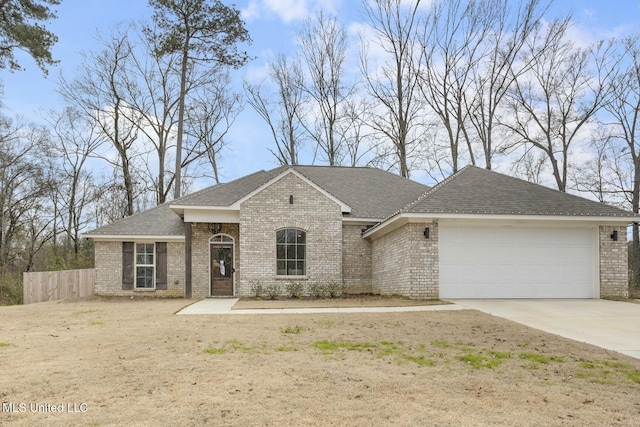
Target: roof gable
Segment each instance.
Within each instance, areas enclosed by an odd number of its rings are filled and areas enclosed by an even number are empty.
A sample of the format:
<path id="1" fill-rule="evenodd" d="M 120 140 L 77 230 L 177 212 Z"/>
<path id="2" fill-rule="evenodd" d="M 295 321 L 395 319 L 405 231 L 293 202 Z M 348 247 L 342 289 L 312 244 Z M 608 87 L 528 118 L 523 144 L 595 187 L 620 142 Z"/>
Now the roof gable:
<path id="1" fill-rule="evenodd" d="M 343 213 L 350 213 L 352 209 L 349 205 L 342 201 L 308 178 L 297 171 L 294 166 L 285 170 L 264 184 L 234 203 L 239 210 L 241 203 L 278 181 L 287 175 L 292 174 L 296 175 L 300 179 L 315 189 L 340 206 Z"/>

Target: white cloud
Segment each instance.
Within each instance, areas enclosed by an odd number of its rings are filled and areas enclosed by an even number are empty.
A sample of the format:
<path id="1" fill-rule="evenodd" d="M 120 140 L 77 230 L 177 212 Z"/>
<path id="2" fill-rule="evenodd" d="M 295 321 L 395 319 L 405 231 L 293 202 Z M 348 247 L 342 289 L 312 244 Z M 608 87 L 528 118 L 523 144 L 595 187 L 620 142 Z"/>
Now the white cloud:
<path id="1" fill-rule="evenodd" d="M 249 22 L 261 16 L 262 7 L 259 0 L 250 0 L 246 8 L 241 9 L 241 16 L 243 20 Z"/>
<path id="2" fill-rule="evenodd" d="M 283 22 L 288 23 L 292 21 L 304 20 L 310 15 L 309 4 L 309 0 L 264 0 L 264 5 L 271 11 L 277 14 L 278 16 Z"/>
<path id="3" fill-rule="evenodd" d="M 316 12 L 322 10 L 336 15 L 343 0 L 249 0 L 249 4 L 241 12 L 243 19 L 248 22 L 274 15 L 284 23 L 290 23 L 305 20 Z"/>

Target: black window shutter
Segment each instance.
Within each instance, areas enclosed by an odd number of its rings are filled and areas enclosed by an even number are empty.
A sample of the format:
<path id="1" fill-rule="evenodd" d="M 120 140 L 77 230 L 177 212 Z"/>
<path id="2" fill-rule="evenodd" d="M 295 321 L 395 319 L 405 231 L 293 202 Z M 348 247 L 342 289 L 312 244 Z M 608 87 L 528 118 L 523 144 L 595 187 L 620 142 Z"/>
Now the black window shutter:
<path id="1" fill-rule="evenodd" d="M 167 290 L 167 242 L 156 242 L 156 290 Z"/>
<path id="2" fill-rule="evenodd" d="M 134 287 L 134 242 L 122 242 L 122 290 L 132 290 Z"/>

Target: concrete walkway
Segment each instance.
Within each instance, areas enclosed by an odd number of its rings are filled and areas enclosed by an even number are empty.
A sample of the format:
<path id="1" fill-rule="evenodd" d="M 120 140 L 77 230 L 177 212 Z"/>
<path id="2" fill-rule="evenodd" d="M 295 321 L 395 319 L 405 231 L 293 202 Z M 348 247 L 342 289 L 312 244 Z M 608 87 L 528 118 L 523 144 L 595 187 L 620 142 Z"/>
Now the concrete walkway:
<path id="1" fill-rule="evenodd" d="M 453 300 L 454 304 L 470 309 L 474 309 L 550 333 L 628 355 L 640 359 L 640 304 L 594 299 L 550 300 Z"/>
<path id="2" fill-rule="evenodd" d="M 223 299 L 213 298 L 198 301 L 186 307 L 178 312 L 179 315 L 192 314 L 297 314 L 320 313 L 355 313 L 374 312 L 378 313 L 387 312 L 402 312 L 461 310 L 465 308 L 454 304 L 422 306 L 386 307 L 375 307 L 323 308 L 289 308 L 267 309 L 254 309 L 232 310 L 232 308 L 238 300 L 237 298 L 225 298 Z"/>

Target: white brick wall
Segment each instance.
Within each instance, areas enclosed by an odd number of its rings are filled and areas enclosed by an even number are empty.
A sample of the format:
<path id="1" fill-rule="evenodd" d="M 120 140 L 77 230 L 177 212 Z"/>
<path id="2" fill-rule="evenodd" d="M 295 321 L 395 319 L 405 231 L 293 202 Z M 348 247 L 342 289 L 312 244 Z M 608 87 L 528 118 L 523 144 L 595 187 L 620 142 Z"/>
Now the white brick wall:
<path id="1" fill-rule="evenodd" d="M 346 293 L 372 293 L 372 274 L 371 251 L 371 244 L 369 240 L 363 239 L 361 235 L 364 225 L 357 225 L 344 223 L 342 227 L 342 257 L 344 289 Z"/>
<path id="2" fill-rule="evenodd" d="M 628 276 L 628 258 L 627 231 L 625 226 L 599 226 L 600 265 L 600 298 L 615 297 L 627 298 L 629 289 Z M 611 237 L 614 230 L 618 232 L 618 241 L 613 241 Z"/>
<path id="3" fill-rule="evenodd" d="M 273 284 L 286 285 L 290 279 L 276 277 L 276 231 L 285 228 L 297 228 L 306 231 L 306 275 L 302 280 L 305 284 L 316 283 L 342 282 L 342 213 L 339 205 L 295 175 L 288 174 L 242 203 L 240 210 L 240 243 L 239 266 L 240 278 L 237 283 L 238 296 L 250 295 L 251 282 L 255 280 L 266 286 Z M 293 205 L 288 202 L 293 195 Z"/>
<path id="4" fill-rule="evenodd" d="M 394 294 L 407 296 L 411 298 L 438 298 L 439 292 L 439 269 L 438 228 L 437 221 L 427 223 L 409 223 L 387 234 L 376 239 L 372 243 L 372 275 L 373 291 L 382 294 Z M 430 236 L 427 240 L 423 234 L 425 227 L 430 227 Z"/>

